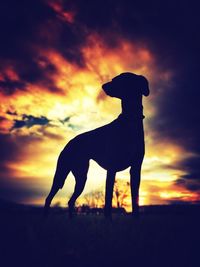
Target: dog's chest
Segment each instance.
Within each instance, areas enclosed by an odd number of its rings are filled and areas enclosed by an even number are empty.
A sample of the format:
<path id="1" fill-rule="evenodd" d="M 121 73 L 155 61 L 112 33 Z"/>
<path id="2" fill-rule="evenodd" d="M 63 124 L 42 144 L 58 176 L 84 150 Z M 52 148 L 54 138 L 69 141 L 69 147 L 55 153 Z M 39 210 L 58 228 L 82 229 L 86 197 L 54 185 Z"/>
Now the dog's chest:
<path id="1" fill-rule="evenodd" d="M 144 148 L 143 143 L 139 144 L 134 144 L 134 142 L 129 142 L 131 141 L 127 139 L 125 140 L 121 140 L 117 138 L 113 138 L 112 140 L 104 140 L 105 142 L 92 147 L 91 155 L 90 158 L 91 158 L 97 162 L 101 166 L 106 169 L 110 169 L 112 168 L 118 171 L 125 169 L 131 165 L 135 158 L 142 157 L 143 155 Z"/>

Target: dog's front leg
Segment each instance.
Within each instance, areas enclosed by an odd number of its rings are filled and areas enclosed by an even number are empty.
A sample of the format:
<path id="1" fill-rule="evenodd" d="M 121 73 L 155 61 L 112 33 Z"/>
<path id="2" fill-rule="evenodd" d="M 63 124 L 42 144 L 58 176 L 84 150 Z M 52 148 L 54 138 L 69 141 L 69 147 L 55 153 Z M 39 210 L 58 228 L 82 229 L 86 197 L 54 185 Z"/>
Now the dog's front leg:
<path id="1" fill-rule="evenodd" d="M 142 163 L 139 163 L 139 162 L 133 165 L 130 170 L 131 182 L 131 188 L 132 206 L 132 214 L 138 216 L 139 214 L 139 191 L 141 175 L 141 167 Z"/>
<path id="2" fill-rule="evenodd" d="M 115 178 L 116 173 L 117 172 L 110 170 L 107 171 L 106 184 L 105 200 L 105 204 L 104 213 L 105 217 L 111 217 L 112 205 L 113 190 Z"/>

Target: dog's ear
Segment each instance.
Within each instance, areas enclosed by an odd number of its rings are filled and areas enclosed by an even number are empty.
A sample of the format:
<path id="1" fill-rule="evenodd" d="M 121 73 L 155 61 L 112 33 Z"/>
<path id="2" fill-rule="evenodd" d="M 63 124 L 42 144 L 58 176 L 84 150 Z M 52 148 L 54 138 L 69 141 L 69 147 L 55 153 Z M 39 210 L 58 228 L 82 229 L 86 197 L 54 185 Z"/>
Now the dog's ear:
<path id="1" fill-rule="evenodd" d="M 139 75 L 139 85 L 141 89 L 142 93 L 144 96 L 148 96 L 150 93 L 148 80 L 143 76 L 141 75 Z"/>

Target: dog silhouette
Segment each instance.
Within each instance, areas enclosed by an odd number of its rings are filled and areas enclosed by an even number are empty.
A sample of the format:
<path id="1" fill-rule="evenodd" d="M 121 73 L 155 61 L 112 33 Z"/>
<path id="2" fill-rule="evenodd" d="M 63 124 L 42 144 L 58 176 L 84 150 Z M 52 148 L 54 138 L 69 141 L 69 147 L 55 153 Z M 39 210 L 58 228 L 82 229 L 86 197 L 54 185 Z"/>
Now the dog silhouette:
<path id="1" fill-rule="evenodd" d="M 128 72 L 125 72 L 115 77 L 109 82 L 102 85 L 102 88 L 107 95 L 111 97 L 115 97 L 121 99 L 122 111 L 118 118 L 108 124 L 94 130 L 86 132 L 77 136 L 67 143 L 59 156 L 51 190 L 45 201 L 45 212 L 47 215 L 52 200 L 55 195 L 63 186 L 66 178 L 71 170 L 75 178 L 75 189 L 68 203 L 69 211 L 70 216 L 74 212 L 75 200 L 79 197 L 83 190 L 86 182 L 89 165 L 89 161 L 91 158 L 107 171 L 104 214 L 107 217 L 111 217 L 113 189 L 116 173 L 130 167 L 130 179 L 132 203 L 132 209 L 133 215 L 139 215 L 139 188 L 140 184 L 141 168 L 145 152 L 145 148 L 143 124 L 143 115 L 142 96 L 149 96 L 149 87 L 147 79 L 143 76 Z"/>

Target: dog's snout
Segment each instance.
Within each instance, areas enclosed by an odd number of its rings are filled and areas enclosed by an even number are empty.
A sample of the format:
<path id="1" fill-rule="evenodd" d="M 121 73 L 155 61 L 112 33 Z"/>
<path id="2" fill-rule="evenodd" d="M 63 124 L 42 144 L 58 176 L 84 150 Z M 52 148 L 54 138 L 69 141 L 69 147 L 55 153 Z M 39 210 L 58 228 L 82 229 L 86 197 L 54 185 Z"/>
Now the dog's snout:
<path id="1" fill-rule="evenodd" d="M 110 89 L 111 85 L 111 82 L 108 82 L 102 85 L 102 89 L 105 91 Z"/>
<path id="2" fill-rule="evenodd" d="M 112 89 L 111 83 L 113 82 L 108 82 L 104 84 L 103 83 L 102 88 L 107 95 L 111 96 L 112 94 L 111 95 Z"/>

